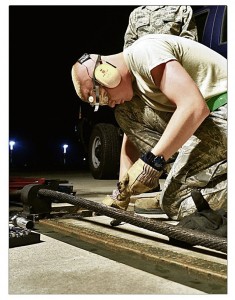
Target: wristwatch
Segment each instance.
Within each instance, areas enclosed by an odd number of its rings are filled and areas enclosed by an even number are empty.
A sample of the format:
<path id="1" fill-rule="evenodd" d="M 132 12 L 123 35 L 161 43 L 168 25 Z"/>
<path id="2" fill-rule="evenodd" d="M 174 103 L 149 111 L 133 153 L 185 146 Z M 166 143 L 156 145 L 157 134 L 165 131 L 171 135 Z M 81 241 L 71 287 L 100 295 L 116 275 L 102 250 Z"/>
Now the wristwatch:
<path id="1" fill-rule="evenodd" d="M 158 171 L 162 171 L 165 168 L 166 162 L 163 156 L 155 156 L 152 152 L 148 152 L 142 156 L 141 159 L 146 163 Z"/>

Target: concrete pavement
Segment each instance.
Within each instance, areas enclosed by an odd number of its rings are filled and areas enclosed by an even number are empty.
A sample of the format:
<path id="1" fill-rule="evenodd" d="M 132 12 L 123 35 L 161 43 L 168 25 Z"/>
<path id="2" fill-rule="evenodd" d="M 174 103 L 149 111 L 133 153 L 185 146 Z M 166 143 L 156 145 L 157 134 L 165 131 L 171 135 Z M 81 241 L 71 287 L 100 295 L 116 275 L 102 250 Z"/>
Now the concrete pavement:
<path id="1" fill-rule="evenodd" d="M 186 249 L 173 246 L 168 243 L 168 237 L 128 224 L 123 224 L 114 228 L 110 226 L 110 218 L 103 216 L 95 217 L 87 217 L 82 220 L 72 218 L 68 219 L 42 220 L 36 224 L 36 230 L 41 233 L 41 243 L 9 249 L 9 294 L 101 294 L 154 294 L 193 295 L 206 293 L 211 294 L 225 294 L 227 285 L 227 262 L 225 254 L 200 247 L 192 247 L 195 249 Z M 100 202 L 106 194 L 110 193 L 116 184 L 116 180 L 94 180 L 89 173 L 78 173 L 64 172 L 62 173 L 45 173 L 21 174 L 21 176 L 44 177 L 51 179 L 69 180 L 80 197 Z M 160 215 L 164 219 L 166 215 Z"/>
<path id="2" fill-rule="evenodd" d="M 47 236 L 42 234 L 41 239 L 42 243 L 16 248 L 9 249 L 9 292 L 11 295 L 40 294 L 203 294 L 203 292 L 197 290 L 162 278 L 153 274 L 144 271 L 105 257 L 80 248 Z"/>

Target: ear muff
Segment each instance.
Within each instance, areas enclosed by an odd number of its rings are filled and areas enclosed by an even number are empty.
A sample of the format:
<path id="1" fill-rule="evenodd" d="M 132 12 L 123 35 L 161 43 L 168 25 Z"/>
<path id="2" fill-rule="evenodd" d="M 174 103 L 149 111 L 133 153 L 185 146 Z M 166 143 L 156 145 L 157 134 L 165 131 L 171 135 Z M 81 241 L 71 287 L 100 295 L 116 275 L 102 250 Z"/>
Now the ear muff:
<path id="1" fill-rule="evenodd" d="M 121 75 L 117 69 L 117 68 L 108 63 L 102 63 L 95 68 L 94 74 L 97 81 L 102 85 L 109 88 L 114 88 L 118 86 L 121 81 Z"/>

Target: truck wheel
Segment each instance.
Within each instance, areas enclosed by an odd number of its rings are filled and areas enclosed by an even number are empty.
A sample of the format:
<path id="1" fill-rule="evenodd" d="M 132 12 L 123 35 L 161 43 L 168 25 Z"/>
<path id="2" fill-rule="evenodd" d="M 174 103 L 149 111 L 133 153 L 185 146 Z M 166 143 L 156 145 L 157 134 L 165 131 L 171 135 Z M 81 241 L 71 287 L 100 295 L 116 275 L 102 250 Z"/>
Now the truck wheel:
<path id="1" fill-rule="evenodd" d="M 117 179 L 119 170 L 120 160 L 121 141 L 121 137 L 119 133 L 119 129 L 115 126 L 111 124 L 101 123 L 96 124 L 92 131 L 89 146 L 88 160 L 90 169 L 92 174 L 95 179 Z"/>

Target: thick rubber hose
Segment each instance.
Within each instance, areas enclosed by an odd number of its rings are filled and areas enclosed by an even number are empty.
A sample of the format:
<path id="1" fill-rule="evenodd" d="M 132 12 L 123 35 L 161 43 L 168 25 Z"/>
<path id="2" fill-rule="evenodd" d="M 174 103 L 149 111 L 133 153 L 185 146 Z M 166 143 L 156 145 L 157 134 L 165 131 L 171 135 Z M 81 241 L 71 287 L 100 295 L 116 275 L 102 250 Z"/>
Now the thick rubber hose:
<path id="1" fill-rule="evenodd" d="M 44 197 L 55 199 L 60 202 L 64 203 L 64 202 L 79 206 L 90 210 L 107 216 L 136 226 L 142 228 L 165 235 L 172 239 L 186 243 L 192 245 L 197 245 L 202 246 L 222 252 L 227 253 L 227 239 L 206 233 L 169 224 L 161 221 L 155 220 L 137 215 L 132 215 L 125 211 L 107 206 L 103 204 L 99 203 L 86 199 L 77 196 L 73 196 L 59 192 L 45 189 L 38 190 L 38 195 Z"/>

